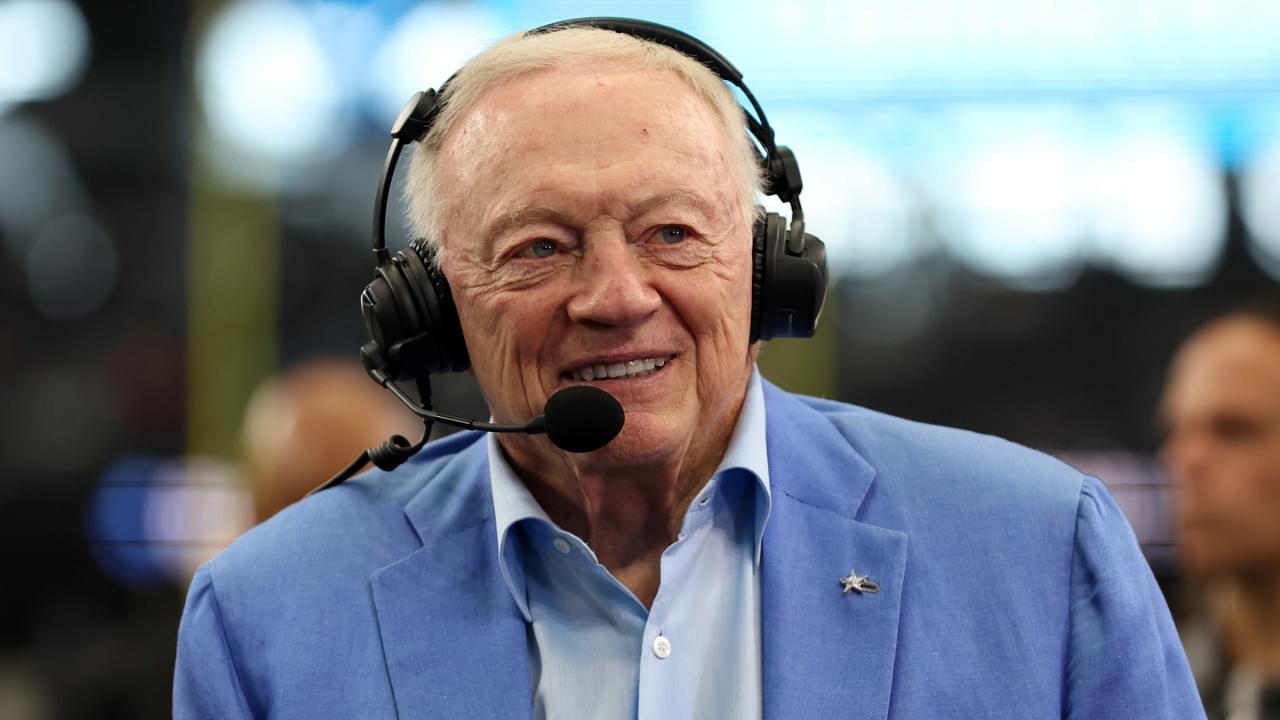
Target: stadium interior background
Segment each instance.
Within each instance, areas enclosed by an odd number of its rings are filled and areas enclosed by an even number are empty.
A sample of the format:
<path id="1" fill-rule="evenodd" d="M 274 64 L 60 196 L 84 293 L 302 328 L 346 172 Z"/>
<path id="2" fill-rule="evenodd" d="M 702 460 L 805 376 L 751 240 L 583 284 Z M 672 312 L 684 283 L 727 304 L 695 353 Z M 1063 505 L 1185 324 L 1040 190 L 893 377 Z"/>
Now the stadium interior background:
<path id="1" fill-rule="evenodd" d="M 0 534 L 0 718 L 167 718 L 175 632 L 189 572 L 242 529 L 251 509 L 241 478 L 240 419 L 255 384 L 306 357 L 354 354 L 365 339 L 355 300 L 371 276 L 368 219 L 391 120 L 412 91 L 440 84 L 467 56 L 506 32 L 586 14 L 634 16 L 674 25 L 708 42 L 737 65 L 803 168 L 808 228 L 827 242 L 834 280 L 819 338 L 769 343 L 761 360 L 767 375 L 785 386 L 916 419 L 994 433 L 1058 455 L 1106 481 L 1124 506 L 1162 583 L 1177 587 L 1155 408 L 1170 353 L 1186 333 L 1213 312 L 1277 289 L 1280 260 L 1280 5 L 1266 0 L 1081 0 L 1068 6 L 1046 0 L 788 0 L 692 0 L 684 2 L 138 1 L 0 0 Z M 466 414 L 486 412 L 466 375 L 437 379 L 436 406 Z M 406 242 L 395 221 L 392 243 Z"/>

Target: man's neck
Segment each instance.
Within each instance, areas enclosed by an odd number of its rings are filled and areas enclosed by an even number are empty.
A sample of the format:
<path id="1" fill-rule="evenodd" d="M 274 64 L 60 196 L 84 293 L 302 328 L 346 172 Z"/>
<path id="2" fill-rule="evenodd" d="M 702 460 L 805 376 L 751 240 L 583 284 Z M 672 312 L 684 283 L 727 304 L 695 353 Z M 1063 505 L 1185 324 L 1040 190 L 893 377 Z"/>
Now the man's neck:
<path id="1" fill-rule="evenodd" d="M 743 406 L 739 404 L 715 433 L 704 435 L 697 446 L 691 441 L 684 452 L 675 454 L 674 460 L 630 465 L 593 466 L 565 453 L 529 453 L 517 437 L 516 442 L 503 446 L 510 464 L 548 516 L 557 526 L 582 538 L 590 546 L 601 563 L 648 608 L 659 587 L 661 554 L 677 539 L 687 509 L 715 471 L 725 453 Z"/>

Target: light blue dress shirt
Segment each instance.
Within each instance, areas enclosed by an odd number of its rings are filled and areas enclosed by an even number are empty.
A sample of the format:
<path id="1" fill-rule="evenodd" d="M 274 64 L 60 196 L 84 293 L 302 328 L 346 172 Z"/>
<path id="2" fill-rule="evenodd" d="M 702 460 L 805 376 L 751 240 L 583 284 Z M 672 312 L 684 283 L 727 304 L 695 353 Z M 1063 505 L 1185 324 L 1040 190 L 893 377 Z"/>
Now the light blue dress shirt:
<path id="1" fill-rule="evenodd" d="M 626 718 L 676 720 L 682 718 L 761 718 L 762 706 L 759 557 L 761 542 L 771 503 L 766 447 L 765 408 L 760 376 L 754 371 L 734 434 L 721 464 L 687 510 L 677 540 L 662 553 L 660 587 L 649 610 L 601 564 L 584 541 L 554 525 L 509 466 L 492 435 L 487 442 L 501 572 L 526 621 L 534 718 Z"/>

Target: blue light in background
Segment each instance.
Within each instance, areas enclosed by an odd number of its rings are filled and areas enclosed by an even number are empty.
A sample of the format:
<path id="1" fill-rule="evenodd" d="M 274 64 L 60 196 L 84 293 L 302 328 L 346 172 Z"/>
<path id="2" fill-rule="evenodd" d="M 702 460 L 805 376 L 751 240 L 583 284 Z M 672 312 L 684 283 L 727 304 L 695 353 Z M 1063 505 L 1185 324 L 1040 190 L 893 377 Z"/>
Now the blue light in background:
<path id="1" fill-rule="evenodd" d="M 260 191 L 306 194 L 332 172 L 280 173 L 275 163 L 320 169 L 371 130 L 381 142 L 391 119 L 414 90 L 438 85 L 471 54 L 514 29 L 581 15 L 637 16 L 678 26 L 705 40 L 736 64 L 770 113 L 781 140 L 795 148 L 805 170 L 808 225 L 830 244 L 833 273 L 860 278 L 886 277 L 930 255 L 946 254 L 979 273 L 1015 287 L 1044 290 L 1065 287 L 1088 265 L 1107 268 L 1141 284 L 1159 287 L 1195 285 L 1210 275 L 1220 255 L 1225 208 L 1219 177 L 1223 171 L 1267 157 L 1258 150 L 1280 141 L 1280 129 L 1256 118 L 1280 112 L 1280 5 L 1262 0 L 1165 0 L 1082 0 L 1068 9 L 1050 0 L 905 0 L 893 3 L 864 0 L 640 2 L 564 0 L 435 3 L 241 0 L 220 9 L 201 45 L 201 91 L 205 110 L 233 173 Z M 1263 201 L 1251 200 L 1256 255 L 1269 259 L 1277 242 Z"/>
<path id="2" fill-rule="evenodd" d="M 366 58 L 367 67 L 361 87 L 370 104 L 373 116 L 383 119 L 378 128 L 387 127 L 413 93 L 432 87 L 439 87 L 456 70 L 469 59 L 508 31 L 498 14 L 481 4 L 452 4 L 422 3 L 399 18 L 370 59 Z"/>
<path id="3" fill-rule="evenodd" d="M 105 573 L 130 586 L 151 586 L 167 583 L 185 585 L 194 571 L 253 524 L 252 498 L 235 468 L 209 459 L 187 458 L 180 460 L 128 455 L 116 460 L 104 473 L 86 511 L 85 530 L 90 549 Z"/>
<path id="4" fill-rule="evenodd" d="M 1250 251 L 1254 258 L 1272 278 L 1280 282 L 1280 132 L 1273 142 L 1265 148 L 1260 148 L 1248 171 L 1242 179 L 1242 213 L 1251 235 Z"/>
<path id="5" fill-rule="evenodd" d="M 91 550 L 105 572 L 125 585 L 134 586 L 152 586 L 162 583 L 168 575 L 147 541 L 145 530 L 147 496 L 164 471 L 164 464 L 158 458 L 128 457 L 116 461 L 103 475 L 99 488 L 90 503 L 86 520 L 86 532 Z"/>
<path id="6" fill-rule="evenodd" d="M 1280 23 L 1280 5 L 1266 0 L 1165 0 L 1159 4 L 1140 0 L 1080 0 L 1067 6 L 1052 0 L 900 0 L 815 0 L 781 3 L 772 0 L 700 1 L 701 28 L 722 53 L 736 60 L 748 79 L 768 94 L 779 97 L 880 100 L 1058 96 L 1065 94 L 1176 92 L 1215 94 L 1280 90 L 1280 43 L 1274 42 Z"/>

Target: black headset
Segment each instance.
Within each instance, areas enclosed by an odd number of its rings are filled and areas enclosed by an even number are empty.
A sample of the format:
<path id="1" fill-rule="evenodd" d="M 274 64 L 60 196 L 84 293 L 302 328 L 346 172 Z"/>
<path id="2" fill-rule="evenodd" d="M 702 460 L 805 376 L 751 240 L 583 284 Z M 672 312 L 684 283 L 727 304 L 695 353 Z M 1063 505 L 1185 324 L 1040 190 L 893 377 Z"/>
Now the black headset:
<path id="1" fill-rule="evenodd" d="M 470 362 L 452 294 L 424 239 L 413 240 L 408 248 L 391 256 L 385 243 L 385 218 L 394 170 L 403 146 L 424 139 L 441 109 L 446 82 L 439 91 L 432 89 L 416 93 L 398 116 L 391 131 L 392 139 L 376 199 L 373 223 L 373 248 L 376 276 L 360 295 L 361 313 L 372 340 L 361 348 L 362 363 L 375 381 L 394 390 L 394 381 L 424 379 L 430 374 L 467 370 Z M 756 117 L 744 112 L 747 128 L 758 143 L 757 156 L 765 175 L 765 192 L 791 205 L 791 221 L 776 213 L 767 213 L 756 222 L 753 231 L 752 304 L 750 342 L 778 337 L 811 337 L 814 332 L 825 300 L 826 278 L 825 245 L 806 231 L 799 196 L 803 186 L 797 161 L 788 147 L 775 145 L 773 131 L 760 105 L 744 83 L 740 72 L 715 50 L 679 30 L 650 22 L 619 18 L 583 18 L 557 22 L 530 30 L 525 34 L 539 34 L 574 27 L 588 27 L 612 31 L 668 46 L 703 63 L 722 80 L 738 87 L 749 101 Z"/>

